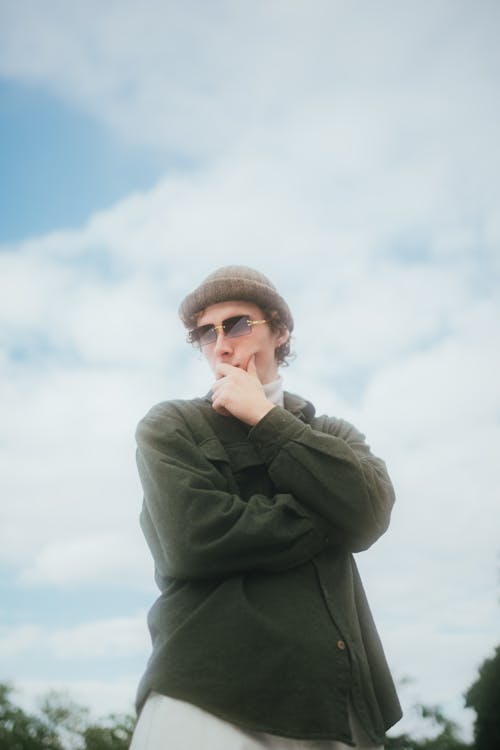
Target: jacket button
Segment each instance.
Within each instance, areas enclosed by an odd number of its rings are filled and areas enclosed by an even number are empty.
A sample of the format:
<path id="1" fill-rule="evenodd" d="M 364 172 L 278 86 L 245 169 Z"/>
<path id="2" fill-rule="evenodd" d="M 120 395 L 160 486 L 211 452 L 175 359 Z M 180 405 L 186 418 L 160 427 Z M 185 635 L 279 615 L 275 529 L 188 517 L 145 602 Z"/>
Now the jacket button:
<path id="1" fill-rule="evenodd" d="M 338 640 L 337 642 L 337 646 L 339 650 L 343 650 L 342 651 L 346 649 L 346 645 L 344 641 L 342 640 Z"/>

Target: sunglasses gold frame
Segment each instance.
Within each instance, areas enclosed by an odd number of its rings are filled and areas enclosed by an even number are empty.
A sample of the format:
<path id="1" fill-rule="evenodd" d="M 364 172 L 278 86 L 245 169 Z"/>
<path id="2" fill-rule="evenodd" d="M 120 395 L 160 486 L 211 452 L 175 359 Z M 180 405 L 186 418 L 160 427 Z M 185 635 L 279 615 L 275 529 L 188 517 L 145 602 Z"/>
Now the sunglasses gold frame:
<path id="1" fill-rule="evenodd" d="M 203 328 L 206 326 L 200 326 L 189 331 L 186 338 L 187 342 L 199 347 L 208 345 L 216 340 L 218 331 L 223 331 L 229 338 L 239 338 L 251 333 L 253 326 L 271 322 L 268 320 L 252 320 L 245 314 L 237 316 L 231 316 L 222 321 L 222 323 L 217 325 L 207 324 L 208 328 L 214 330 L 216 334 L 214 341 L 201 344 L 197 340 L 192 337 L 199 328 Z M 228 321 L 236 318 L 247 318 L 247 324 L 250 328 L 250 330 L 238 336 L 232 336 L 225 333 L 225 326 Z"/>

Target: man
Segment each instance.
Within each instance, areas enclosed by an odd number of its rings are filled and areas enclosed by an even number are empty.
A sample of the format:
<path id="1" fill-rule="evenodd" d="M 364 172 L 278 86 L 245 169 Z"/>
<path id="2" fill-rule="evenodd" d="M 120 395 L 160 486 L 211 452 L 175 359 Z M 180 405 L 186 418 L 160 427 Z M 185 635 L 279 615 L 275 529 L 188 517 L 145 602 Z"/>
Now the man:
<path id="1" fill-rule="evenodd" d="M 133 750 L 304 748 L 381 747 L 386 729 L 401 717 L 399 704 L 352 554 L 368 548 L 387 528 L 395 496 L 383 462 L 372 455 L 362 435 L 353 426 L 337 418 L 316 415 L 311 403 L 284 391 L 277 367 L 286 361 L 293 321 L 288 305 L 265 275 L 244 266 L 219 268 L 181 302 L 180 316 L 189 331 L 188 340 L 203 351 L 214 378 L 207 397 L 156 405 L 137 426 L 138 466 L 144 493 L 141 524 L 155 562 L 155 575 L 161 594 L 148 615 L 154 649 L 138 691 L 139 719 L 132 745 Z"/>

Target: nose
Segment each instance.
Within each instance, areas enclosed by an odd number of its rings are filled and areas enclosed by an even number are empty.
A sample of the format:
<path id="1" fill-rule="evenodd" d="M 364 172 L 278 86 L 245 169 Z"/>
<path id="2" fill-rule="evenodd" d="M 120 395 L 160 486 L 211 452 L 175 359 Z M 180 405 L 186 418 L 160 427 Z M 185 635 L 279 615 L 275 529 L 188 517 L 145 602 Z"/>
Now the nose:
<path id="1" fill-rule="evenodd" d="M 222 329 L 217 330 L 217 339 L 214 346 L 214 352 L 217 356 L 221 356 L 228 353 L 232 352 L 231 339 L 227 337 Z"/>

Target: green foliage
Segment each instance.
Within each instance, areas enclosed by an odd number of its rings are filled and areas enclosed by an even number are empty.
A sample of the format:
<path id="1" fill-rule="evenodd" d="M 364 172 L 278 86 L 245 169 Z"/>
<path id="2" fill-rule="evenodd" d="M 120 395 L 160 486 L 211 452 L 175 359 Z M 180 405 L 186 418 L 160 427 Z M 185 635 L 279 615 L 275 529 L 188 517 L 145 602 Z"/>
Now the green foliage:
<path id="1" fill-rule="evenodd" d="M 103 719 L 99 722 L 91 722 L 88 710 L 71 701 L 65 694 L 52 692 L 47 694 L 41 702 L 39 716 L 32 715 L 14 704 L 11 699 L 12 686 L 0 683 L 0 750 L 128 750 L 134 726 L 135 720 L 131 715 L 120 716 L 112 715 Z"/>
<path id="2" fill-rule="evenodd" d="M 5 684 L 0 684 L 0 749 L 5 750 L 64 750 L 56 731 L 41 718 L 27 713 L 22 709 L 14 705 L 11 700 L 12 686 Z"/>
<path id="3" fill-rule="evenodd" d="M 418 703 L 414 708 L 417 713 L 424 719 L 429 721 L 433 727 L 437 729 L 437 734 L 431 737 L 427 737 L 422 739 L 418 739 L 411 737 L 407 734 L 403 734 L 387 738 L 385 745 L 385 750 L 474 750 L 471 746 L 465 743 L 459 738 L 457 725 L 446 717 L 438 706 L 426 706 Z"/>
<path id="4" fill-rule="evenodd" d="M 65 750 L 83 750 L 84 746 L 81 740 L 89 719 L 89 714 L 88 709 L 82 707 L 75 703 L 64 693 L 49 691 L 40 702 L 40 712 L 46 723 L 54 733 L 58 735 Z"/>
<path id="5" fill-rule="evenodd" d="M 132 716 L 119 716 L 111 715 L 108 719 L 109 725 L 92 725 L 87 727 L 84 732 L 85 750 L 121 750 L 124 748 L 128 748 L 130 743 L 135 721 Z"/>
<path id="6" fill-rule="evenodd" d="M 479 669 L 479 677 L 468 690 L 465 696 L 466 700 L 466 706 L 474 709 L 476 713 L 476 719 L 474 725 L 475 750 L 498 750 L 500 746 L 500 646 L 496 648 L 494 657 L 485 660 Z"/>

